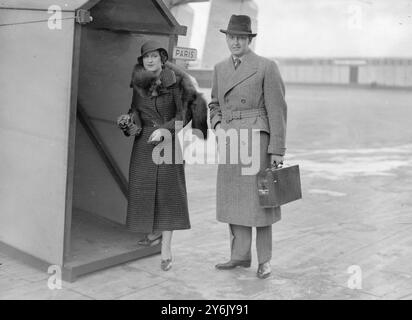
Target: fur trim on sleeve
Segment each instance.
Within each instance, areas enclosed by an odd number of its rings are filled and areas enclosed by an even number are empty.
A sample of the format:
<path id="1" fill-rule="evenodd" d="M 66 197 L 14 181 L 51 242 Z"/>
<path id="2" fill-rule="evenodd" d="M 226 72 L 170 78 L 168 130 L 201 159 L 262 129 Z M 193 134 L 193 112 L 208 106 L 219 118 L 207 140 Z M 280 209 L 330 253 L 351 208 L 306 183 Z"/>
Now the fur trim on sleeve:
<path id="1" fill-rule="evenodd" d="M 183 108 L 191 114 L 192 126 L 193 129 L 201 130 L 204 139 L 207 139 L 208 132 L 207 117 L 207 103 L 205 99 L 201 93 L 197 90 L 197 84 L 195 79 L 184 70 L 176 65 L 170 62 L 166 62 L 166 67 L 168 67 L 175 72 L 176 76 L 181 81 L 178 81 L 182 88 L 182 92 Z"/>

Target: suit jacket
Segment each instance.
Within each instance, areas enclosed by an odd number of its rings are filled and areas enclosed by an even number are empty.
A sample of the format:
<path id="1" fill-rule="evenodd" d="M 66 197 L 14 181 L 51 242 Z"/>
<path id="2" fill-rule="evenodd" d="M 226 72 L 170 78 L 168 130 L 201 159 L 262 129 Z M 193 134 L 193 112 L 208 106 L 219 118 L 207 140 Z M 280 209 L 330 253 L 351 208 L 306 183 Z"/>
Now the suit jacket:
<path id="1" fill-rule="evenodd" d="M 275 62 L 266 58 L 258 56 L 254 52 L 250 51 L 242 57 L 242 62 L 235 71 L 231 56 L 215 66 L 214 73 L 212 91 L 212 99 L 209 105 L 210 111 L 210 121 L 213 129 L 220 121 L 223 129 L 228 129 L 232 127 L 241 128 L 258 129 L 267 132 L 270 136 L 267 152 L 270 154 L 284 155 L 286 150 L 285 144 L 287 113 L 287 105 L 285 101 L 285 87 L 278 68 Z M 225 115 L 229 111 L 239 111 L 264 108 L 267 110 L 267 116 L 261 115 L 251 118 L 228 120 Z"/>

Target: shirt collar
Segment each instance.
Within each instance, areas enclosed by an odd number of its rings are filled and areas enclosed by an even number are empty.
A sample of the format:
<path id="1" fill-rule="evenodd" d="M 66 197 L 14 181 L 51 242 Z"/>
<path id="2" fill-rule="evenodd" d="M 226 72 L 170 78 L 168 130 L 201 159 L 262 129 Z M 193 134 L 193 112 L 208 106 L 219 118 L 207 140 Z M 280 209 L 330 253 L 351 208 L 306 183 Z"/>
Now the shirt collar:
<path id="1" fill-rule="evenodd" d="M 239 59 L 241 63 L 243 61 L 241 60 L 245 57 L 241 56 L 243 57 L 239 57 L 232 55 L 232 60 L 234 63 L 236 59 Z"/>

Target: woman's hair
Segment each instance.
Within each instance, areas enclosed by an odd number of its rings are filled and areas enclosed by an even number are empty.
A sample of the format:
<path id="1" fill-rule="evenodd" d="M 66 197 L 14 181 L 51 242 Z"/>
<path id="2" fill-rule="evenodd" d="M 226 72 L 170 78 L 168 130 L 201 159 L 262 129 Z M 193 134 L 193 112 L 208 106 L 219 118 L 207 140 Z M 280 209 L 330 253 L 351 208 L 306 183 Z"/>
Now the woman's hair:
<path id="1" fill-rule="evenodd" d="M 168 59 L 168 55 L 166 51 L 162 50 L 158 50 L 160 54 L 161 60 L 162 65 L 164 65 Z"/>
<path id="2" fill-rule="evenodd" d="M 168 53 L 163 49 L 157 49 L 159 50 L 155 50 L 159 53 L 161 61 L 162 67 L 163 69 L 165 64 L 168 59 Z M 139 57 L 138 61 L 140 65 L 144 66 L 143 65 L 143 57 Z"/>

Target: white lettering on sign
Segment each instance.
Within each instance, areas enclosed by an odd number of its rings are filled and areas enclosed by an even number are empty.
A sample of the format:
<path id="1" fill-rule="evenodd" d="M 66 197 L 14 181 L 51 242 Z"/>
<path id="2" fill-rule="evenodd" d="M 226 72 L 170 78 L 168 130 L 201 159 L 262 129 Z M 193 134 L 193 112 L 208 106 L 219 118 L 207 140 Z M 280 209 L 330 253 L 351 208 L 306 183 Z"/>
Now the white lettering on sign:
<path id="1" fill-rule="evenodd" d="M 193 48 L 175 47 L 173 51 L 173 57 L 174 59 L 189 60 L 193 61 L 197 59 L 197 50 Z"/>

